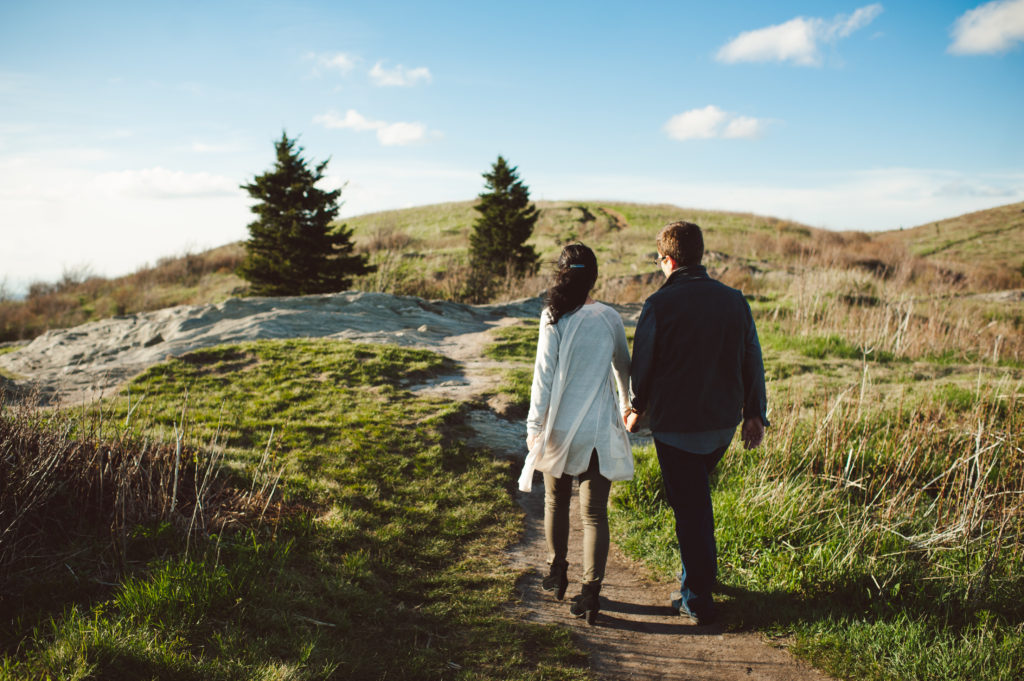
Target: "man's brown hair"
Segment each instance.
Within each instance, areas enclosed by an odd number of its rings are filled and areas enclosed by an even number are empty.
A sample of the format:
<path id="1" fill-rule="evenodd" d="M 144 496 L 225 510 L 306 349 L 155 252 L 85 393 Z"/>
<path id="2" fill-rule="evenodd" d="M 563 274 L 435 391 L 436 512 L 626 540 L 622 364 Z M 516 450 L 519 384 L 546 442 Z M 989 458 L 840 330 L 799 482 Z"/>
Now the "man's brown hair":
<path id="1" fill-rule="evenodd" d="M 667 225 L 659 232 L 656 243 L 659 253 L 665 256 L 670 256 L 679 266 L 695 266 L 700 264 L 704 253 L 704 246 L 702 234 L 700 227 L 694 223 L 683 221 L 677 221 Z"/>

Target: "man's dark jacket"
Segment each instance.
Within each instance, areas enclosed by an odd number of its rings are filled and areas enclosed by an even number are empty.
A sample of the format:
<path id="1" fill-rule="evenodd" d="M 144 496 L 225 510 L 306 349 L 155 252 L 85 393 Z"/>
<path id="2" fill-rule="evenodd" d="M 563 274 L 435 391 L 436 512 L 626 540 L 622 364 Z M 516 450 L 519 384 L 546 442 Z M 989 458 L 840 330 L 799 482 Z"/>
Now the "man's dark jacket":
<path id="1" fill-rule="evenodd" d="M 761 351 L 749 305 L 741 292 L 710 278 L 703 266 L 677 267 L 661 288 L 646 300 L 636 326 L 631 369 L 631 403 L 634 408 L 649 417 L 651 432 L 697 432 L 728 429 L 736 426 L 745 418 L 760 416 L 766 426 L 766 394 Z"/>

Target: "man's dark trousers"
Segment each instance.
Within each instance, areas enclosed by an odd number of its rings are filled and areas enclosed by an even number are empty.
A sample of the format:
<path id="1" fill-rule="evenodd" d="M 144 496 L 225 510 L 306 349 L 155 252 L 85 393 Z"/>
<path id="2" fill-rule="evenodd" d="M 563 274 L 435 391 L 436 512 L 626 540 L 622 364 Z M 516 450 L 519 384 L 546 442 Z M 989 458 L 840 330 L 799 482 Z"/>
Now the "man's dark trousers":
<path id="1" fill-rule="evenodd" d="M 717 574 L 717 551 L 714 533 L 714 520 L 710 491 L 709 476 L 726 451 L 727 445 L 707 454 L 696 454 L 673 447 L 655 439 L 656 449 L 669 504 L 674 511 L 676 531 L 682 562 L 681 591 L 683 604 L 693 615 L 714 617 L 714 604 L 712 592 Z"/>

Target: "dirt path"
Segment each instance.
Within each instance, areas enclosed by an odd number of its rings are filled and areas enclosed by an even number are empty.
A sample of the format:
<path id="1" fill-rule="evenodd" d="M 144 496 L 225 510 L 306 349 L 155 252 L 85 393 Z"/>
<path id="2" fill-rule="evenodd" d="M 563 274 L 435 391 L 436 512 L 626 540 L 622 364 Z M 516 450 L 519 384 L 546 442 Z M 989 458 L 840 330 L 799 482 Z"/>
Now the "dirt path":
<path id="1" fill-rule="evenodd" d="M 655 579 L 612 544 L 602 594 L 603 608 L 594 627 L 568 614 L 569 595 L 578 592 L 582 530 L 579 519 L 578 495 L 574 494 L 571 510 L 570 561 L 570 591 L 561 603 L 541 588 L 542 571 L 546 572 L 546 552 L 543 530 L 543 486 L 538 473 L 531 494 L 519 493 L 519 503 L 525 514 L 525 532 L 520 542 L 508 550 L 508 561 L 517 569 L 530 571 L 517 585 L 520 600 L 511 607 L 518 617 L 531 621 L 570 627 L 577 641 L 589 652 L 592 670 L 599 679 L 646 679 L 791 681 L 820 680 L 828 678 L 787 653 L 784 649 L 767 644 L 759 634 L 726 632 L 721 626 L 699 627 L 674 614 L 668 604 L 668 593 L 678 586 L 667 579 Z M 452 337 L 436 348 L 460 364 L 458 376 L 444 377 L 433 386 L 423 386 L 423 392 L 468 401 L 496 387 L 501 364 L 483 359 L 482 349 L 489 341 L 489 331 Z M 522 458 L 525 454 L 525 422 L 509 422 L 487 409 L 472 411 L 470 421 L 477 433 L 475 444 L 491 448 L 498 455 Z M 516 318 L 506 318 L 494 323 L 495 327 L 517 322 Z"/>

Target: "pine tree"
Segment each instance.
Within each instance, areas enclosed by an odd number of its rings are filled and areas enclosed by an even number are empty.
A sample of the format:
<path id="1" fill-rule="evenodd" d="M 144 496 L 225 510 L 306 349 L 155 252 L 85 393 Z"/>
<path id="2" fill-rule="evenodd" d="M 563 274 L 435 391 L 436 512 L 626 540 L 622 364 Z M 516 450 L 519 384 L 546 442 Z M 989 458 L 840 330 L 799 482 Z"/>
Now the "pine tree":
<path id="1" fill-rule="evenodd" d="M 272 169 L 255 177 L 251 183 L 241 186 L 258 202 L 250 209 L 259 217 L 248 226 L 250 236 L 246 243 L 247 255 L 237 272 L 250 282 L 253 295 L 301 295 L 342 291 L 348 288 L 353 277 L 374 270 L 366 262 L 366 256 L 353 253 L 352 231 L 343 225 L 333 230 L 331 224 L 338 214 L 341 189 L 325 191 L 314 186 L 323 178 L 328 160 L 310 168 L 301 156 L 303 149 L 284 133 L 275 146 L 277 159 Z"/>
<path id="2" fill-rule="evenodd" d="M 479 194 L 479 202 L 474 208 L 482 214 L 474 223 L 474 230 L 470 237 L 470 265 L 478 281 L 492 282 L 497 278 L 512 275 L 519 276 L 536 273 L 538 266 L 538 255 L 532 246 L 526 245 L 526 240 L 530 238 L 539 215 L 537 209 L 529 201 L 529 190 L 518 177 L 516 167 L 510 167 L 503 157 L 499 155 L 490 172 L 484 174 L 486 192 Z"/>

